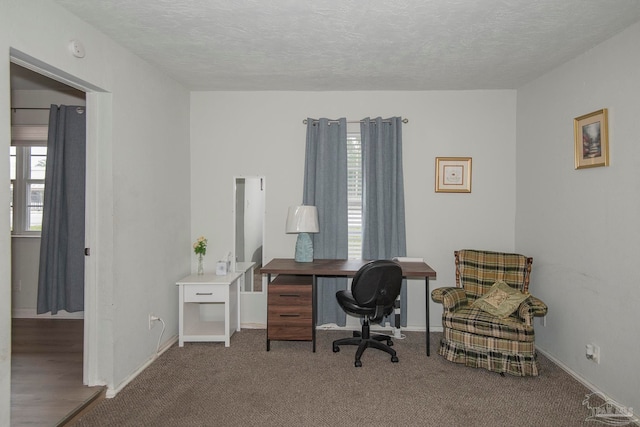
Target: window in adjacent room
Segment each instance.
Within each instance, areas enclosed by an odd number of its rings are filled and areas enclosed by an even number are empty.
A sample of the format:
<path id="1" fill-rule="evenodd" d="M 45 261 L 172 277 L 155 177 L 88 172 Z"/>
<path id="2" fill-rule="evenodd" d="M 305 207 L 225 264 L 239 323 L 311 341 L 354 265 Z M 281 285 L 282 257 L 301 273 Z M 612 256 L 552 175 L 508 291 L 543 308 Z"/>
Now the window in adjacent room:
<path id="1" fill-rule="evenodd" d="M 10 150 L 10 171 L 11 177 L 10 186 L 11 194 L 10 217 L 12 233 L 21 235 L 30 234 L 40 235 L 42 227 L 45 171 L 47 150 L 46 143 L 46 132 L 43 139 L 38 139 L 36 135 L 42 135 L 41 130 L 30 132 L 26 130 L 27 126 L 20 126 L 21 131 L 26 131 L 28 138 L 24 138 L 19 135 L 13 135 Z"/>
<path id="2" fill-rule="evenodd" d="M 362 259 L 362 210 L 363 182 L 361 137 L 360 133 L 347 133 L 347 174 L 348 220 L 348 259 Z"/>

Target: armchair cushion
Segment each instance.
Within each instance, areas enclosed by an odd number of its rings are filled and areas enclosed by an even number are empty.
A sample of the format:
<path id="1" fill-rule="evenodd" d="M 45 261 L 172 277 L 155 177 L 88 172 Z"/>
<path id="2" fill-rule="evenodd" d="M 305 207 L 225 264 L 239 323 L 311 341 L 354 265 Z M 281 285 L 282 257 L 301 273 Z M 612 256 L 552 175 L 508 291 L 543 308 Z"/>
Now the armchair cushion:
<path id="1" fill-rule="evenodd" d="M 459 309 L 455 311 L 444 311 L 442 317 L 443 327 L 485 337 L 491 337 L 506 340 L 517 341 L 529 342 L 534 341 L 534 329 L 532 325 L 528 325 L 523 322 L 515 315 L 504 318 L 500 318 L 492 315 L 476 307 L 468 306 Z"/>
<path id="2" fill-rule="evenodd" d="M 495 282 L 488 292 L 473 302 L 472 306 L 479 308 L 484 311 L 497 317 L 504 318 L 509 316 L 517 310 L 521 303 L 530 296 L 523 293 L 516 289 L 509 286 L 506 282 L 500 280 Z"/>

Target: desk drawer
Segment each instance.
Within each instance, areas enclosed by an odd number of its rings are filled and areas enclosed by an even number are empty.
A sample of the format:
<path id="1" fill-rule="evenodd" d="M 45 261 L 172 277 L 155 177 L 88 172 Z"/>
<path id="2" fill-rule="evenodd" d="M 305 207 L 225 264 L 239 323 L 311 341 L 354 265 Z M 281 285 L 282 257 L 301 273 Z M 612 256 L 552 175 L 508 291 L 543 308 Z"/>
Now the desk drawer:
<path id="1" fill-rule="evenodd" d="M 184 285 L 184 302 L 225 302 L 227 298 L 229 289 L 229 285 Z"/>
<path id="2" fill-rule="evenodd" d="M 268 297 L 268 302 L 269 306 L 306 306 L 311 307 L 312 299 L 312 290 L 310 285 L 285 285 L 269 284 Z"/>
<path id="3" fill-rule="evenodd" d="M 305 326 L 310 327 L 312 324 L 312 312 L 311 307 L 283 307 L 269 307 L 268 312 L 268 323 L 270 327 L 272 324 L 285 325 Z"/>
<path id="4" fill-rule="evenodd" d="M 313 331 L 312 324 L 312 314 L 311 307 L 300 307 L 270 306 L 268 312 L 268 339 L 277 340 L 311 340 Z"/>

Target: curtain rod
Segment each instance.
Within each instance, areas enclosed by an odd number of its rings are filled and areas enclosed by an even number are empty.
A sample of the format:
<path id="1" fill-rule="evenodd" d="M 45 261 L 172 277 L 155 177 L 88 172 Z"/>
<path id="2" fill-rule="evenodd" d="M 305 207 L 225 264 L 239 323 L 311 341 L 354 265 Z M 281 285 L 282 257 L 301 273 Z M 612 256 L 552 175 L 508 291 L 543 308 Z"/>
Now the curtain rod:
<path id="1" fill-rule="evenodd" d="M 363 123 L 363 120 L 359 120 L 357 121 L 347 121 L 347 123 Z M 339 121 L 337 120 L 328 120 L 328 123 L 339 123 Z M 402 123 L 408 123 L 408 119 L 407 118 L 403 118 L 405 119 L 402 119 Z M 390 120 L 386 119 L 388 120 L 382 120 L 383 123 L 390 123 Z M 301 122 L 306 125 L 307 123 L 307 119 L 305 119 Z M 318 120 L 313 120 L 313 122 L 318 122 Z"/>
<path id="2" fill-rule="evenodd" d="M 50 108 L 40 107 L 11 107 L 10 109 L 14 111 L 15 112 L 18 110 L 50 110 Z"/>

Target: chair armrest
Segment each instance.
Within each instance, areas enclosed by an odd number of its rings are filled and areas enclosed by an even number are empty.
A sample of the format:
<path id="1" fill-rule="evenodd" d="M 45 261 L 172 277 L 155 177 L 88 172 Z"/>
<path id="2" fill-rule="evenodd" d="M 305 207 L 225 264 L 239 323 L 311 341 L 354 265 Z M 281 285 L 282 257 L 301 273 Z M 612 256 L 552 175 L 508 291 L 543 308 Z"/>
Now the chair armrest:
<path id="1" fill-rule="evenodd" d="M 438 303 L 442 303 L 445 311 L 451 311 L 455 310 L 460 307 L 467 305 L 467 298 L 464 289 L 455 287 L 444 287 L 442 288 L 437 288 L 432 291 L 431 296 L 432 300 Z"/>
<path id="2" fill-rule="evenodd" d="M 547 314 L 548 308 L 546 304 L 536 297 L 531 296 L 524 301 L 523 301 L 519 307 L 517 312 L 520 319 L 528 325 L 532 325 L 534 317 L 539 317 L 543 316 Z"/>

